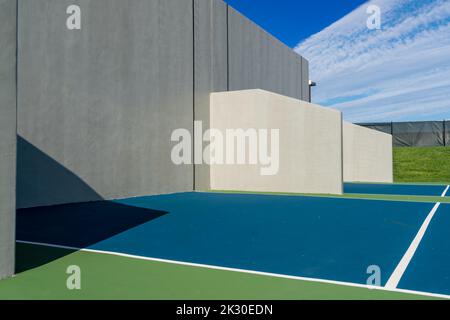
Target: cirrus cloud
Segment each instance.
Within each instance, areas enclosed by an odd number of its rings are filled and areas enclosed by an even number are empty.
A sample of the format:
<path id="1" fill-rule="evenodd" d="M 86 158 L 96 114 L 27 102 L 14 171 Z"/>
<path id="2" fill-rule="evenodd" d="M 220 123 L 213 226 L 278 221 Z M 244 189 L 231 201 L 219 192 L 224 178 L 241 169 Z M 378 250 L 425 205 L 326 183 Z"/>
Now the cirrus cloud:
<path id="1" fill-rule="evenodd" d="M 450 0 L 371 0 L 322 31 L 300 43 L 295 50 L 310 61 L 312 79 L 318 82 L 318 86 L 313 93 L 314 102 L 342 110 L 346 120 L 356 122 L 419 120 L 438 120 L 450 117 Z M 369 30 L 365 24 L 369 16 L 365 11 L 369 5 L 377 5 L 381 8 L 382 30 Z"/>

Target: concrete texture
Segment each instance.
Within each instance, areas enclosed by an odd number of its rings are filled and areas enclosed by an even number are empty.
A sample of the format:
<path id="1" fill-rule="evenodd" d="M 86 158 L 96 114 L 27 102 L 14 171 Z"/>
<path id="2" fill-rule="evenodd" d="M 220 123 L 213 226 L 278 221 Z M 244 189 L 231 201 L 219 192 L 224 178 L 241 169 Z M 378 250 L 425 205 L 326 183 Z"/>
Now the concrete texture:
<path id="1" fill-rule="evenodd" d="M 17 207 L 22 208 L 146 195 L 210 189 L 210 166 L 174 165 L 169 158 L 174 144 L 170 140 L 173 130 L 181 128 L 192 129 L 194 120 L 203 121 L 205 130 L 210 126 L 210 92 L 233 89 L 261 88 L 302 99 L 308 81 L 305 60 L 220 0 L 58 0 L 0 0 L 0 132 L 0 278 L 13 273 L 16 166 L 17 162 Z M 67 7 L 75 4 L 81 7 L 81 30 L 67 30 Z M 18 44 L 18 94 L 16 99 L 16 40 Z M 18 108 L 16 131 L 16 104 Z"/>
<path id="2" fill-rule="evenodd" d="M 81 7 L 81 30 L 68 30 L 66 26 L 66 8 L 74 2 L 67 0 L 21 0 L 19 4 L 19 92 L 18 135 L 18 204 L 19 208 L 144 195 L 196 190 L 209 190 L 210 186 L 209 167 L 204 165 L 173 166 L 170 155 L 173 144 L 170 140 L 172 131 L 179 128 L 193 129 L 193 120 L 202 121 L 205 130 L 209 128 L 210 92 L 238 89 L 260 88 L 301 99 L 308 82 L 305 60 L 290 49 L 220 0 L 129 0 L 80 0 L 75 3 Z"/>
<path id="3" fill-rule="evenodd" d="M 194 0 L 194 54 L 195 58 L 194 71 L 195 120 L 202 121 L 204 130 L 209 129 L 209 93 L 214 92 L 248 89 L 264 89 L 300 99 L 309 99 L 308 80 L 308 62 L 265 31 L 220 0 Z M 206 190 L 210 189 L 209 165 L 195 165 L 195 190 Z"/>
<path id="4" fill-rule="evenodd" d="M 305 98 L 302 92 L 309 79 L 305 78 L 306 73 L 302 66 L 302 57 L 263 30 L 251 21 L 230 7 L 228 19 L 229 45 L 229 90 L 258 89 L 262 89 L 299 99 Z"/>
<path id="5" fill-rule="evenodd" d="M 194 69 L 194 78 L 195 120 L 202 122 L 205 129 L 209 129 L 210 93 L 220 91 L 227 91 L 228 82 L 227 31 L 227 6 L 222 0 L 194 0 L 194 42 L 195 46 L 194 53 L 195 58 Z M 195 190 L 210 190 L 210 174 L 208 165 L 195 165 Z"/>
<path id="6" fill-rule="evenodd" d="M 19 98 L 18 131 L 20 138 L 18 154 L 18 206 L 22 208 L 54 204 L 187 191 L 193 188 L 193 165 L 176 166 L 172 164 L 170 156 L 173 145 L 170 140 L 172 131 L 179 128 L 191 128 L 193 121 L 193 10 L 192 1 L 167 0 L 76 0 L 82 11 L 82 30 L 70 30 L 66 29 L 66 8 L 74 2 L 70 0 L 21 0 L 19 4 Z"/>
<path id="7" fill-rule="evenodd" d="M 344 162 L 344 182 L 368 182 L 393 183 L 393 148 L 391 135 L 345 122 L 344 121 L 343 130 Z"/>
<path id="8" fill-rule="evenodd" d="M 16 156 L 16 47 L 16 12 L 17 6 L 15 0 L 0 0 L 0 113 L 0 220 L 0 279 L 10 276 L 14 273 L 15 241 L 15 202 Z"/>
<path id="9" fill-rule="evenodd" d="M 272 176 L 262 176 L 260 170 L 261 166 L 248 164 L 242 165 L 227 165 L 215 164 L 211 165 L 211 187 L 215 190 L 235 190 L 246 191 L 342 194 L 343 190 L 342 177 L 342 117 L 339 111 L 325 108 L 302 101 L 266 91 L 260 90 L 245 90 L 232 92 L 215 93 L 211 94 L 211 127 L 224 133 L 228 129 L 280 129 L 279 170 L 277 174 Z"/>

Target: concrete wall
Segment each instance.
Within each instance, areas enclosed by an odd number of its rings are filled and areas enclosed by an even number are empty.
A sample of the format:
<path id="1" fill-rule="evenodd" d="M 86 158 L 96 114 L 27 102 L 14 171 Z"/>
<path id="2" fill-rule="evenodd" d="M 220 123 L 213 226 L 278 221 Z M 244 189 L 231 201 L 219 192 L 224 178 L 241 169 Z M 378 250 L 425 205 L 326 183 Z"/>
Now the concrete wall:
<path id="1" fill-rule="evenodd" d="M 310 89 L 309 84 L 309 61 L 302 57 L 302 80 L 301 84 L 302 88 L 302 93 L 301 100 L 303 100 L 309 102 L 311 101 Z"/>
<path id="2" fill-rule="evenodd" d="M 393 155 L 392 136 L 381 132 L 344 122 L 343 130 L 344 160 L 344 181 L 349 182 L 368 182 L 393 183 Z"/>
<path id="3" fill-rule="evenodd" d="M 16 135 L 16 0 L 0 0 L 0 113 L 0 225 L 0 279 L 13 275 L 14 270 L 15 240 L 15 199 Z"/>
<path id="4" fill-rule="evenodd" d="M 195 119 L 203 122 L 204 130 L 209 128 L 209 93 L 214 92 L 248 89 L 263 89 L 300 99 L 309 100 L 309 90 L 308 83 L 309 79 L 308 62 L 288 47 L 232 8 L 228 6 L 221 0 L 194 0 L 194 46 L 195 63 L 194 68 L 195 98 Z M 200 190 L 210 190 L 209 166 L 205 165 L 195 165 L 195 189 Z"/>
<path id="5" fill-rule="evenodd" d="M 18 195 L 18 207 L 25 207 L 193 190 L 193 165 L 177 166 L 172 164 L 170 156 L 172 145 L 170 138 L 173 130 L 179 128 L 191 128 L 193 121 L 193 10 L 192 1 L 167 0 L 76 0 L 82 11 L 82 30 L 70 30 L 66 29 L 66 8 L 75 2 L 71 0 L 20 0 L 19 5 L 19 32 Z"/>
<path id="6" fill-rule="evenodd" d="M 256 89 L 263 89 L 299 99 L 305 99 L 308 95 L 304 93 L 306 87 L 309 79 L 301 77 L 307 75 L 307 66 L 302 66 L 302 57 L 260 28 L 255 24 L 232 8 L 229 8 L 228 26 L 229 34 L 229 90 Z"/>
<path id="7" fill-rule="evenodd" d="M 220 190 L 262 191 L 306 193 L 341 194 L 342 190 L 342 117 L 339 111 L 328 109 L 302 101 L 262 90 L 245 90 L 232 92 L 215 93 L 211 94 L 211 127 L 224 132 L 228 129 L 280 129 L 280 164 L 278 174 L 271 176 L 262 176 L 260 171 L 261 165 L 225 165 L 215 164 L 211 165 L 211 189 Z"/>
<path id="8" fill-rule="evenodd" d="M 220 0 L 76 0 L 82 11 L 82 30 L 70 30 L 66 29 L 67 7 L 75 3 L 70 0 L 20 0 L 19 5 L 19 32 L 18 207 L 26 207 L 184 191 L 195 189 L 205 190 L 210 188 L 209 167 L 200 165 L 174 166 L 170 160 L 172 130 L 179 128 L 193 129 L 193 119 L 202 121 L 206 130 L 209 126 L 209 93 L 234 89 L 260 88 L 306 100 L 308 78 L 307 61 Z"/>

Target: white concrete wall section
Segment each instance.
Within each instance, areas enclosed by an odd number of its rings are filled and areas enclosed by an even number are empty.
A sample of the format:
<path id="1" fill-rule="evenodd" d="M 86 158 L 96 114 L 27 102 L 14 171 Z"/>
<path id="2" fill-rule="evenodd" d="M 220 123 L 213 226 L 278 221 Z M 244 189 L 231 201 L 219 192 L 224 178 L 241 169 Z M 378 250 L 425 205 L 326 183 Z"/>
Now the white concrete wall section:
<path id="1" fill-rule="evenodd" d="M 211 94 L 211 128 L 216 129 L 226 137 L 226 130 L 235 129 L 268 129 L 269 152 L 274 150 L 271 141 L 270 130 L 279 130 L 279 171 L 274 175 L 261 175 L 261 169 L 265 167 L 258 160 L 258 164 L 228 164 L 211 164 L 211 189 L 216 190 L 229 190 L 275 192 L 342 194 L 342 117 L 339 111 L 328 109 L 302 101 L 266 91 L 260 90 L 245 90 Z M 250 144 L 247 139 L 247 161 L 249 157 L 248 151 Z M 225 144 L 230 142 L 228 138 Z"/>
<path id="2" fill-rule="evenodd" d="M 369 129 L 349 123 L 344 122 L 343 128 L 344 146 L 344 182 L 368 182 L 393 183 L 393 171 L 392 136 L 384 133 Z"/>

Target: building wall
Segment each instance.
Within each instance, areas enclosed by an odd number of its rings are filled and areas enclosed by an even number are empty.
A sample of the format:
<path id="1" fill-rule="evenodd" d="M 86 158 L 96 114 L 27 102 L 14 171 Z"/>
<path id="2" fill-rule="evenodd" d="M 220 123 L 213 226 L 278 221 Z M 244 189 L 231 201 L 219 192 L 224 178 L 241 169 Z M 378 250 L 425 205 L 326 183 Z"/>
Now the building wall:
<path id="1" fill-rule="evenodd" d="M 230 7 L 228 20 L 229 40 L 229 90 L 260 89 L 271 91 L 287 96 L 301 99 L 306 98 L 304 91 L 309 79 L 303 79 L 302 76 L 307 76 L 302 68 L 302 57 L 297 54 L 291 49 L 269 34 L 235 10 Z"/>
<path id="2" fill-rule="evenodd" d="M 209 167 L 204 165 L 173 166 L 170 156 L 174 144 L 170 140 L 173 130 L 180 128 L 192 129 L 194 120 L 202 121 L 205 130 L 209 128 L 209 93 L 239 89 L 260 88 L 302 99 L 307 91 L 307 61 L 220 0 L 80 0 L 76 2 L 82 9 L 82 30 L 70 30 L 66 29 L 67 7 L 75 3 L 70 0 L 20 0 L 19 5 L 19 30 L 18 191 L 17 201 L 19 208 L 106 199 L 196 190 L 210 189 Z"/>
<path id="3" fill-rule="evenodd" d="M 209 93 L 214 92 L 219 92 L 231 90 L 256 89 L 263 89 L 292 97 L 309 101 L 309 79 L 308 62 L 285 45 L 235 10 L 227 5 L 221 0 L 194 0 L 195 42 L 195 120 L 202 121 L 204 130 L 209 129 Z M 195 189 L 200 190 L 210 190 L 209 166 L 205 165 L 195 165 Z"/>
<path id="4" fill-rule="evenodd" d="M 221 0 L 194 0 L 194 41 L 195 45 L 194 50 L 195 57 L 194 70 L 194 76 L 195 86 L 194 90 L 195 102 L 195 120 L 202 122 L 205 129 L 209 128 L 210 96 L 211 92 L 228 91 L 228 43 L 227 22 L 228 6 Z M 208 165 L 195 165 L 195 189 L 200 190 L 209 190 L 210 173 Z"/>
<path id="5" fill-rule="evenodd" d="M 345 122 L 344 123 L 343 129 L 344 161 L 344 182 L 368 182 L 393 183 L 393 144 L 391 135 Z"/>
<path id="6" fill-rule="evenodd" d="M 16 135 L 16 21 L 16 0 L 0 0 L 0 113 L 0 220 L 0 279 L 13 275 L 14 270 L 15 240 L 15 199 Z"/>
<path id="7" fill-rule="evenodd" d="M 233 190 L 246 191 L 342 194 L 342 117 L 339 111 L 325 108 L 292 98 L 261 90 L 244 90 L 231 92 L 215 93 L 211 94 L 211 127 L 219 130 L 225 135 L 226 129 L 279 129 L 279 170 L 276 175 L 266 176 L 261 175 L 261 165 L 238 165 L 211 164 L 211 187 L 215 190 Z"/>
<path id="8" fill-rule="evenodd" d="M 76 0 L 82 11 L 82 30 L 70 30 L 66 29 L 66 8 L 75 2 L 71 0 L 20 0 L 19 5 L 19 38 L 18 187 L 18 207 L 25 207 L 186 191 L 193 189 L 193 165 L 175 166 L 171 161 L 171 132 L 178 128 L 191 128 L 193 121 L 193 10 L 192 1 L 167 0 Z"/>

